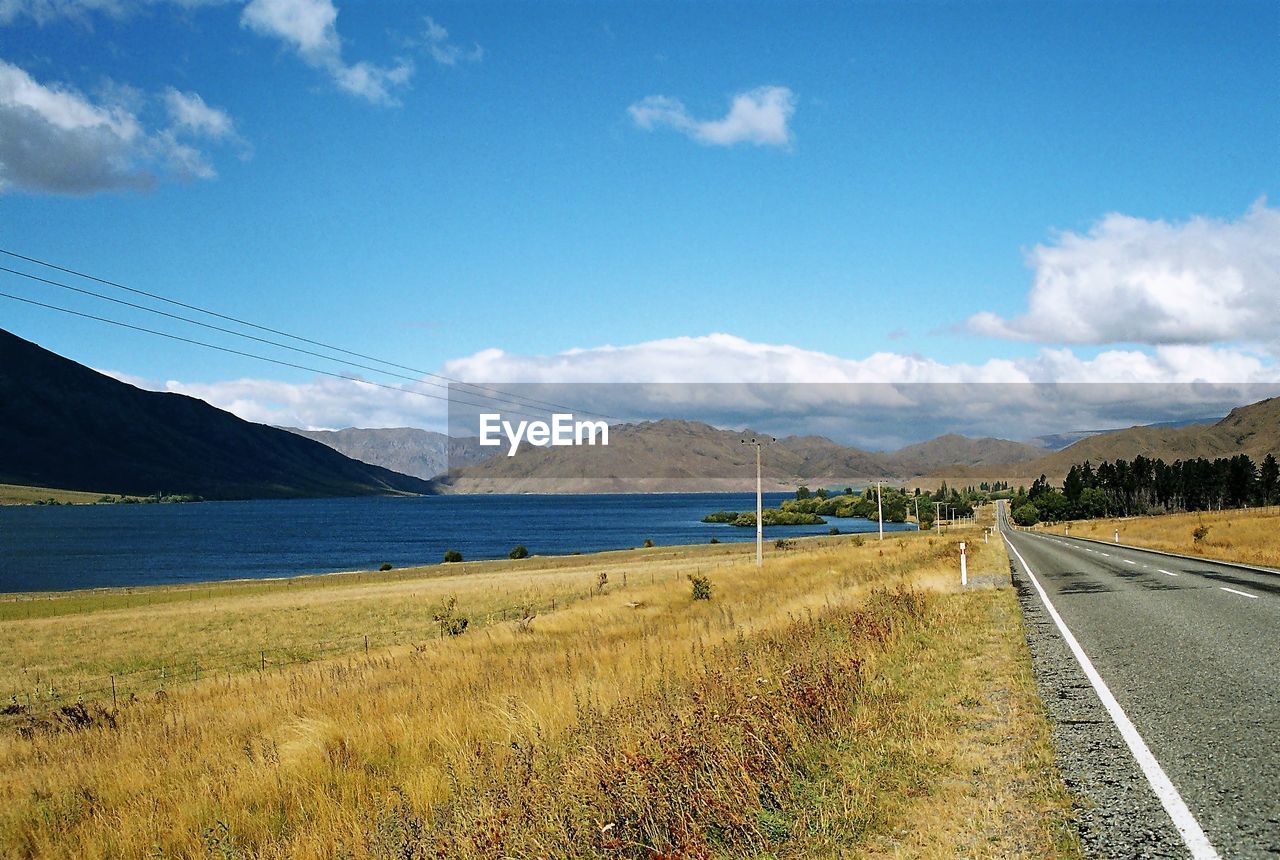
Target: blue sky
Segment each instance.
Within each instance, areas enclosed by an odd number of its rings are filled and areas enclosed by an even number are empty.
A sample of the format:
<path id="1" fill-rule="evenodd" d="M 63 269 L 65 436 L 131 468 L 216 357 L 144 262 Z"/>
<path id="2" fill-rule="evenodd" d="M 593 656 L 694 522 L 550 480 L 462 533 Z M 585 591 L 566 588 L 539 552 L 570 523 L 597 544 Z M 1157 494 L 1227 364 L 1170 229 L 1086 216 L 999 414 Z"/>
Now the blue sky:
<path id="1" fill-rule="evenodd" d="M 476 379 L 771 378 L 811 381 L 885 374 L 916 378 L 1110 378 L 1274 380 L 1280 316 L 1279 215 L 1272 205 L 1280 172 L 1280 51 L 1275 3 L 747 4 L 578 3 L 81 0 L 0 0 L 0 246 L 398 362 Z M 414 421 L 400 409 L 316 397 L 314 376 L 121 331 L 0 300 L 0 326 L 92 366 L 205 397 L 250 417 L 315 425 Z M 0 290 L 137 321 L 146 319 L 0 274 Z"/>

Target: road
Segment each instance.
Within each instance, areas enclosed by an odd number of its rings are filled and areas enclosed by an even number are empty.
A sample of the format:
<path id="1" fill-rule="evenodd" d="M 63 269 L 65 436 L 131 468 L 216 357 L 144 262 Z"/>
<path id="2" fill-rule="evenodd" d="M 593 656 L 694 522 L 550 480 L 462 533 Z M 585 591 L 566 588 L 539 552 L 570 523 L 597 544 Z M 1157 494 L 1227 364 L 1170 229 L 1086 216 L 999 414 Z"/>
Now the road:
<path id="1" fill-rule="evenodd" d="M 1196 857 L 1280 857 L 1280 574 L 1164 555 L 1131 547 L 1012 530 L 1002 505 L 999 512 L 1001 530 L 1009 544 L 1015 579 L 1040 587 L 1026 590 L 1026 600 L 1050 604 L 1058 617 L 1042 626 L 1069 646 L 1071 636 L 1079 645 L 1070 669 L 1091 680 L 1093 708 L 1108 731 L 1119 730 L 1130 758 L 1115 765 L 1143 775 L 1126 783 L 1160 802 L 1134 805 L 1163 820 L 1150 822 L 1152 830 L 1173 834 L 1174 853 Z M 1058 726 L 1058 743 L 1072 743 L 1073 725 Z M 1156 850 L 1145 856 L 1169 856 Z"/>

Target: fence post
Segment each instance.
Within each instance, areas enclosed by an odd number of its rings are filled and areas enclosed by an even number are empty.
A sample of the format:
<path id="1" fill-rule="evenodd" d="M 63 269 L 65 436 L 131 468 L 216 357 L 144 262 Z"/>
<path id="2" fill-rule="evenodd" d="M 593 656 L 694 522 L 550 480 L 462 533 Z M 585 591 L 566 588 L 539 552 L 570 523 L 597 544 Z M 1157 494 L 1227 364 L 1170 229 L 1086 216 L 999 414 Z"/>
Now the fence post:
<path id="1" fill-rule="evenodd" d="M 260 672 L 265 672 L 265 651 L 260 651 Z"/>
<path id="2" fill-rule="evenodd" d="M 364 636 L 364 651 L 367 658 L 369 651 L 369 643 L 368 636 L 366 633 Z"/>
<path id="3" fill-rule="evenodd" d="M 114 712 L 117 708 L 117 696 L 115 675 L 111 674 L 111 683 L 113 707 Z"/>
<path id="4" fill-rule="evenodd" d="M 966 547 L 965 542 L 960 542 L 960 560 L 961 582 L 962 586 L 967 586 L 967 570 Z"/>

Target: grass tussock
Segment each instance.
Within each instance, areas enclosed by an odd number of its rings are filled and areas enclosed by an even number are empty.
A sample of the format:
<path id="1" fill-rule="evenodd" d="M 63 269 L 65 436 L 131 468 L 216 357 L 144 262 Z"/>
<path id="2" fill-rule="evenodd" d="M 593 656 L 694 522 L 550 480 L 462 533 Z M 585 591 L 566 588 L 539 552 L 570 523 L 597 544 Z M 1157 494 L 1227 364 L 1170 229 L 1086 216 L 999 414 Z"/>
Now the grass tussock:
<path id="1" fill-rule="evenodd" d="M 0 855 L 20 857 L 293 858 L 783 856 L 955 856 L 955 844 L 977 846 L 962 856 L 1054 856 L 1064 808 L 1059 781 L 1034 750 L 1044 717 L 1026 706 L 1017 655 L 1026 661 L 1016 614 L 983 615 L 991 600 L 1013 600 L 1006 590 L 956 595 L 956 540 L 969 539 L 971 570 L 1000 570 L 1007 564 L 1000 545 L 961 532 L 855 544 L 847 539 L 807 541 L 755 568 L 749 547 L 618 554 L 540 570 L 528 560 L 480 576 L 461 574 L 433 579 L 431 595 L 375 591 L 402 582 L 316 588 L 300 611 L 276 590 L 226 601 L 230 621 L 256 609 L 261 632 L 308 622 L 316 634 L 380 597 L 407 602 L 428 624 L 450 594 L 472 619 L 484 589 L 542 588 L 564 576 L 586 595 L 557 610 L 477 623 L 460 632 L 299 666 L 203 679 L 122 705 L 106 723 L 90 705 L 83 726 L 48 721 L 20 731 L 0 720 Z M 172 619 L 122 607 L 63 622 L 131 627 L 135 653 L 171 648 Z M 25 628 L 46 650 L 74 635 L 33 622 Z M 692 599 L 689 575 L 705 576 L 715 585 L 709 600 Z M 1002 763 L 977 781 L 986 737 Z M 968 664 L 963 656 L 1006 651 L 1013 662 Z M 992 626 L 1001 632 L 997 649 L 980 639 Z M 222 597 L 199 610 L 215 622 Z"/>
<path id="2" fill-rule="evenodd" d="M 1280 568 L 1280 507 L 1257 508 L 1080 521 L 1070 523 L 1070 533 L 1075 536 L 1112 541 L 1118 528 L 1121 542 L 1186 555 Z M 1042 530 L 1062 532 L 1063 524 L 1052 527 L 1042 526 Z"/>

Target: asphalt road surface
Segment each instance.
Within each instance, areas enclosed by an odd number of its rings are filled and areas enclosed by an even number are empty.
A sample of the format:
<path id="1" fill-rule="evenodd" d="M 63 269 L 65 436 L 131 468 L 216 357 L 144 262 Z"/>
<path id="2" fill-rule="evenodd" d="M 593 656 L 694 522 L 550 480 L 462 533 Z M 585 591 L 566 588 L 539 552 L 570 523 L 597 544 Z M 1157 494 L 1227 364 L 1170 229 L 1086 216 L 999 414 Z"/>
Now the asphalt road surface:
<path id="1" fill-rule="evenodd" d="M 1280 574 L 1158 554 L 1126 546 L 1016 531 L 1009 526 L 1002 504 L 999 517 L 1025 608 L 1044 613 L 1036 626 L 1048 644 L 1031 643 L 1038 675 L 1052 674 L 1060 691 L 1045 694 L 1051 717 L 1058 716 L 1054 739 L 1066 749 L 1064 773 L 1074 790 L 1084 784 L 1098 810 L 1085 835 L 1086 848 L 1096 856 L 1280 857 Z M 1063 719 L 1058 699 L 1078 701 L 1079 719 Z"/>

